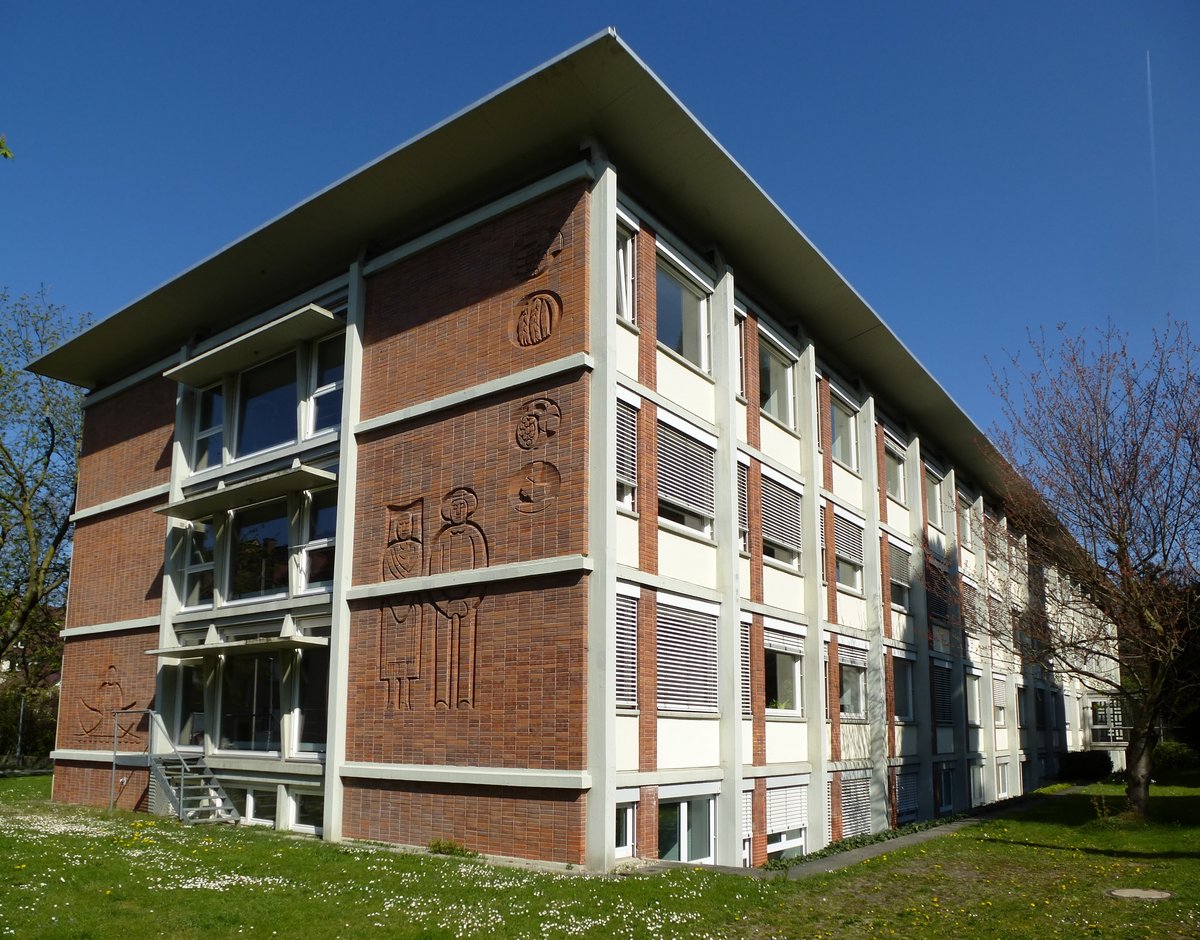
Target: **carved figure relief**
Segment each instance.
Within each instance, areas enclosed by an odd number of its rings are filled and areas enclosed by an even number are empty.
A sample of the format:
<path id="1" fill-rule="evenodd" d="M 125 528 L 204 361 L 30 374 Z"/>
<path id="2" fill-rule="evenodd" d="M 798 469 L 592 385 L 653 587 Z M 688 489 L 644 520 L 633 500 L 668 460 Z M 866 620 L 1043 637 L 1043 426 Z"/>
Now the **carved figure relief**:
<path id="1" fill-rule="evenodd" d="M 516 442 L 522 450 L 530 450 L 541 445 L 557 434 L 562 418 L 560 407 L 550 398 L 537 398 L 525 403 L 524 412 L 518 420 L 515 434 Z"/>
<path id="2" fill-rule="evenodd" d="M 527 294 L 518 304 L 513 333 L 513 338 L 516 345 L 523 348 L 535 346 L 549 338 L 556 327 L 562 311 L 561 298 L 555 293 L 546 289 Z"/>
<path id="3" fill-rule="evenodd" d="M 510 482 L 509 489 L 510 505 L 520 513 L 531 514 L 544 511 L 557 496 L 561 486 L 561 475 L 556 466 L 548 461 L 535 461 L 525 465 Z"/>
<path id="4" fill-rule="evenodd" d="M 562 231 L 541 230 L 523 235 L 514 244 L 514 267 L 516 275 L 527 280 L 545 273 L 564 248 L 564 237 Z"/>
<path id="5" fill-rule="evenodd" d="M 412 683 L 420 678 L 423 638 L 423 604 L 413 594 L 398 598 L 398 602 L 382 608 L 381 615 L 379 660 L 380 664 L 380 680 L 387 683 L 388 706 L 412 708 Z M 424 567 L 423 524 L 423 498 L 404 505 L 388 506 L 387 543 L 383 557 L 383 580 L 388 581 L 420 576 Z"/>
<path id="6" fill-rule="evenodd" d="M 468 585 L 460 588 L 448 588 L 433 601 L 436 612 L 433 658 L 435 708 L 474 707 L 477 612 L 484 593 L 479 585 Z M 469 518 L 478 507 L 478 497 L 470 488 L 455 488 L 444 497 L 440 513 L 445 523 L 430 544 L 428 570 L 430 575 L 484 568 L 489 564 L 487 543 L 483 529 Z"/>
<path id="7" fill-rule="evenodd" d="M 131 709 L 136 703 L 136 698 L 127 699 L 121 685 L 116 665 L 109 664 L 105 678 L 100 682 L 93 700 L 89 702 L 81 697 L 79 701 L 85 711 L 80 720 L 77 736 L 82 737 L 98 736 L 103 737 L 109 733 L 115 712 Z M 126 738 L 136 727 L 139 720 L 138 716 L 125 716 L 117 721 L 117 733 L 120 738 Z"/>

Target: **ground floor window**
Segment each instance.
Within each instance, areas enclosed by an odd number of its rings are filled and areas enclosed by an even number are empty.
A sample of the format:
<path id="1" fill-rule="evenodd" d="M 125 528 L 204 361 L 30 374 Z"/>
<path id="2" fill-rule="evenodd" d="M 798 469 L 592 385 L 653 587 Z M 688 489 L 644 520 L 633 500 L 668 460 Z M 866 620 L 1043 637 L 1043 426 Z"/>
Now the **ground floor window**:
<path id="1" fill-rule="evenodd" d="M 870 783 L 869 772 L 863 771 L 843 772 L 841 786 L 842 838 L 868 834 L 872 831 L 871 825 Z"/>
<path id="2" fill-rule="evenodd" d="M 292 821 L 291 828 L 296 831 L 314 834 L 320 834 L 323 828 L 324 810 L 324 798 L 322 793 L 317 790 L 294 789 L 290 793 L 292 808 Z"/>
<path id="3" fill-rule="evenodd" d="M 252 823 L 274 826 L 276 822 L 278 801 L 278 786 L 269 784 L 260 786 L 240 787 L 224 786 L 226 793 L 234 804 L 243 820 Z"/>
<path id="4" fill-rule="evenodd" d="M 914 772 L 897 773 L 896 779 L 897 795 L 897 824 L 902 825 L 914 821 L 918 818 L 919 808 L 919 775 Z"/>
<path id="5" fill-rule="evenodd" d="M 173 725 L 176 745 L 182 747 L 204 747 L 207 724 L 206 718 L 204 669 L 199 665 L 180 665 L 174 672 L 176 713 Z"/>
<path id="6" fill-rule="evenodd" d="M 329 653 L 327 648 L 304 649 L 299 653 L 297 726 L 297 749 L 301 752 L 324 751 L 327 733 L 327 695 L 329 664 Z"/>
<path id="7" fill-rule="evenodd" d="M 714 820 L 715 802 L 712 796 L 700 796 L 687 799 L 659 803 L 658 840 L 659 858 L 665 860 L 712 863 L 714 856 Z"/>
<path id="8" fill-rule="evenodd" d="M 796 785 L 767 788 L 766 795 L 767 850 L 769 859 L 784 858 L 805 854 L 807 822 L 807 786 Z"/>
<path id="9" fill-rule="evenodd" d="M 954 803 L 954 765 L 949 763 L 941 763 L 937 769 L 939 788 L 939 801 L 938 810 L 940 814 L 952 811 Z"/>
<path id="10" fill-rule="evenodd" d="M 222 666 L 220 744 L 221 749 L 277 752 L 281 750 L 281 730 L 283 669 L 278 652 L 228 657 Z"/>
<path id="11" fill-rule="evenodd" d="M 997 798 L 1001 799 L 1008 796 L 1008 762 L 1003 762 L 996 765 Z"/>
<path id="12" fill-rule="evenodd" d="M 635 806 L 631 803 L 617 805 L 616 810 L 615 835 L 615 856 L 619 858 L 631 857 L 633 855 L 634 837 Z"/>

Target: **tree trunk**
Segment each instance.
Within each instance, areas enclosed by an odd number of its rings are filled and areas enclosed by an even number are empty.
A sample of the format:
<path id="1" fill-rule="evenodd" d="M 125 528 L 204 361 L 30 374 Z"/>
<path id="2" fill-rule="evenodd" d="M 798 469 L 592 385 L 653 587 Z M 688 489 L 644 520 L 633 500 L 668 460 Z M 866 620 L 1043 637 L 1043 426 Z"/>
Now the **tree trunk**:
<path id="1" fill-rule="evenodd" d="M 1157 740 L 1157 733 L 1153 727 L 1145 727 L 1139 721 L 1130 730 L 1130 736 L 1126 750 L 1126 792 L 1130 812 L 1145 819 L 1149 814 L 1149 792 L 1151 780 L 1153 750 Z"/>

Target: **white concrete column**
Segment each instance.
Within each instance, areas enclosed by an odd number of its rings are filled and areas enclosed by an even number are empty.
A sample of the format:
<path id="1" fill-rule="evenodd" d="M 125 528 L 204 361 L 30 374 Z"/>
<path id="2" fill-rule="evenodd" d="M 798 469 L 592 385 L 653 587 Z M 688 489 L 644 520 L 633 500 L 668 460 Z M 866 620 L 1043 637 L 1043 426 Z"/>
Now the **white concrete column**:
<path id="1" fill-rule="evenodd" d="M 922 464 L 920 440 L 914 436 L 911 440 L 906 455 L 905 466 L 907 491 L 914 495 L 910 508 L 910 539 L 914 547 L 914 563 L 920 566 L 921 575 L 910 584 L 910 615 L 913 619 L 917 657 L 913 674 L 914 697 L 914 716 L 918 731 L 918 748 L 919 778 L 924 784 L 918 790 L 918 817 L 929 818 L 934 815 L 933 786 L 933 740 L 936 734 L 930 691 L 930 649 L 928 629 L 928 601 L 924 575 L 925 570 L 926 528 L 924 507 L 925 491 L 925 476 Z"/>

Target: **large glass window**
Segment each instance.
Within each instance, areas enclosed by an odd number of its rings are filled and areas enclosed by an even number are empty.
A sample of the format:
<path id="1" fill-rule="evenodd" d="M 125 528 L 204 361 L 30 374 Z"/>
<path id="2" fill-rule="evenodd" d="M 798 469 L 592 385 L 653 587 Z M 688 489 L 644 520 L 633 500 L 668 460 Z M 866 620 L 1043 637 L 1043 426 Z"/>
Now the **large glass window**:
<path id="1" fill-rule="evenodd" d="M 891 498 L 902 505 L 906 504 L 905 475 L 905 459 L 901 454 L 889 447 L 885 447 L 884 454 L 885 463 L 886 491 Z"/>
<path id="2" fill-rule="evenodd" d="M 327 699 L 329 656 L 328 649 L 309 649 L 300 651 L 298 675 L 297 749 L 302 752 L 317 752 L 325 750 L 327 731 Z"/>
<path id="3" fill-rule="evenodd" d="M 214 575 L 215 526 L 210 518 L 189 523 L 185 538 L 186 551 L 183 569 L 183 582 L 181 602 L 184 607 L 201 607 L 213 604 Z"/>
<path id="4" fill-rule="evenodd" d="M 223 461 L 223 453 L 224 397 L 220 386 L 214 386 L 200 392 L 197 402 L 196 421 L 192 466 L 193 470 L 197 472 L 213 466 L 220 466 Z"/>
<path id="5" fill-rule="evenodd" d="M 313 493 L 308 497 L 305 515 L 305 543 L 301 552 L 302 561 L 301 565 L 305 590 L 327 586 L 333 582 L 337 512 L 337 488 L 330 488 Z"/>
<path id="6" fill-rule="evenodd" d="M 345 339 L 341 334 L 317 344 L 314 358 L 314 372 L 311 408 L 310 433 L 339 427 L 342 413 Z"/>
<path id="7" fill-rule="evenodd" d="M 708 371 L 708 319 L 706 295 L 680 274 L 660 263 L 656 274 L 656 300 L 657 338 L 659 342 L 699 368 Z"/>
<path id="8" fill-rule="evenodd" d="M 204 671 L 198 666 L 184 665 L 178 668 L 176 675 L 179 711 L 176 739 L 176 744 L 180 746 L 203 746 L 205 732 L 207 727 L 204 694 Z"/>
<path id="9" fill-rule="evenodd" d="M 230 543 L 229 596 L 233 600 L 269 596 L 287 593 L 289 586 L 289 521 L 286 500 L 276 500 L 249 508 L 238 510 L 233 514 Z"/>
<path id="10" fill-rule="evenodd" d="M 913 679 L 914 665 L 912 661 L 899 657 L 893 657 L 894 714 L 897 720 L 912 720 L 914 716 L 913 697 Z"/>
<path id="11" fill-rule="evenodd" d="M 240 375 L 237 405 L 237 432 L 234 456 L 239 457 L 258 452 L 295 440 L 297 399 L 296 370 L 295 354 L 289 354 L 248 370 Z"/>
<path id="12" fill-rule="evenodd" d="M 700 796 L 689 799 L 659 803 L 659 859 L 693 862 L 711 862 L 714 854 L 712 817 L 714 802 L 711 796 Z"/>
<path id="13" fill-rule="evenodd" d="M 279 653 L 227 657 L 222 667 L 220 747 L 224 749 L 262 751 L 279 751 L 281 747 L 281 719 L 282 669 Z"/>
<path id="14" fill-rule="evenodd" d="M 865 678 L 866 674 L 865 667 L 851 663 L 841 662 L 839 666 L 840 674 L 840 712 L 843 718 L 866 718 Z"/>
<path id="15" fill-rule="evenodd" d="M 760 402 L 762 412 L 790 427 L 793 423 L 792 360 L 781 350 L 760 333 L 759 342 Z"/>
<path id="16" fill-rule="evenodd" d="M 635 236 L 633 232 L 623 227 L 618 227 L 616 242 L 617 290 L 617 315 L 629 323 L 635 322 L 636 294 L 636 271 Z"/>
<path id="17" fill-rule="evenodd" d="M 942 525 L 941 480 L 928 472 L 925 478 L 925 486 L 926 504 L 929 524 L 940 529 Z"/>
<path id="18" fill-rule="evenodd" d="M 802 707 L 802 658 L 799 654 L 767 648 L 764 655 L 765 669 L 765 696 L 767 709 L 799 712 Z"/>
<path id="19" fill-rule="evenodd" d="M 857 471 L 856 412 L 836 397 L 831 399 L 831 429 L 832 455 L 834 459 L 849 469 Z"/>

